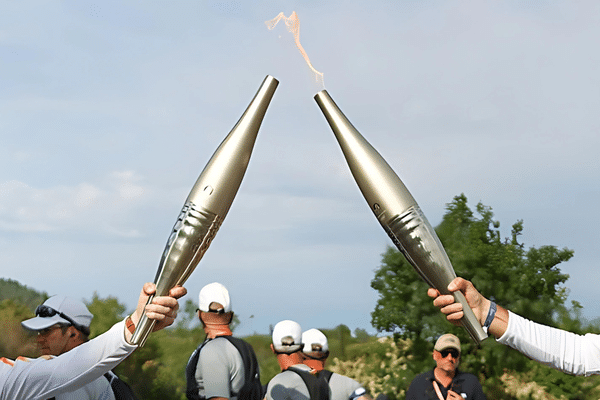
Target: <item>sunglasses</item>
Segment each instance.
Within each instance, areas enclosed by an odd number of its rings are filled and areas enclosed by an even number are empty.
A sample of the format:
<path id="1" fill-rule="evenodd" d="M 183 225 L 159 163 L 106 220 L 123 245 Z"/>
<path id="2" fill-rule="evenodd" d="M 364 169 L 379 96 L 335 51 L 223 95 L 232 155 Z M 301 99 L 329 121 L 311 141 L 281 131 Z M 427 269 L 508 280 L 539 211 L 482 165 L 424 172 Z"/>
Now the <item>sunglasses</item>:
<path id="1" fill-rule="evenodd" d="M 90 330 L 89 328 L 78 323 L 74 321 L 74 320 L 63 313 L 56 310 L 46 305 L 41 304 L 37 307 L 35 311 L 36 316 L 44 318 L 48 318 L 57 315 L 66 320 L 73 326 L 80 331 L 86 335 L 90 335 Z"/>
<path id="2" fill-rule="evenodd" d="M 209 313 L 224 314 L 225 312 L 223 308 L 217 310 L 213 310 L 209 309 L 208 311 Z M 196 313 L 200 311 L 201 311 L 198 307 L 196 310 Z"/>
<path id="3" fill-rule="evenodd" d="M 449 354 L 455 359 L 457 359 L 460 355 L 460 353 L 455 349 L 448 349 L 440 351 L 442 358 L 446 358 Z"/>

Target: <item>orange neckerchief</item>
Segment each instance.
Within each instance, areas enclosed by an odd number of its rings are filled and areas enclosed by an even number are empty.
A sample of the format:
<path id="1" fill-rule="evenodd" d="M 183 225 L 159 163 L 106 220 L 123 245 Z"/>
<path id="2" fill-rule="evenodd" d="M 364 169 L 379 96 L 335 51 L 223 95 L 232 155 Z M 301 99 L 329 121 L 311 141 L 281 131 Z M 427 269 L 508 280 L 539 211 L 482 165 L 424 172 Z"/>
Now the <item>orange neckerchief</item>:
<path id="1" fill-rule="evenodd" d="M 324 364 L 325 364 L 324 360 L 319 360 L 315 359 L 305 358 L 303 361 L 304 364 L 312 368 L 311 373 L 315 373 L 320 371 L 324 369 Z"/>

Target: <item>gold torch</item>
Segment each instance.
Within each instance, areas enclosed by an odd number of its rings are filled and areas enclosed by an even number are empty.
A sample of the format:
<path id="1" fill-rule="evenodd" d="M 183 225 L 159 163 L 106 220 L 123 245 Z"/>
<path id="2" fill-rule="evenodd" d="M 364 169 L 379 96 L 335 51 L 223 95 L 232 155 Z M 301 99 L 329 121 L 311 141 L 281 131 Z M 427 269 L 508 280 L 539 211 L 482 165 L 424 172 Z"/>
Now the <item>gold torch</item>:
<path id="1" fill-rule="evenodd" d="M 165 247 L 154 282 L 156 286 L 156 296 L 166 295 L 173 286 L 182 285 L 187 280 L 203 256 L 222 223 L 238 190 L 246 170 L 261 123 L 278 84 L 275 78 L 267 76 L 250 104 L 238 122 L 217 149 L 198 178 L 186 200 Z M 143 346 L 154 325 L 154 320 L 149 320 L 144 312 L 131 339 L 132 344 Z"/>
<path id="2" fill-rule="evenodd" d="M 457 276 L 437 235 L 407 188 L 384 159 L 353 126 L 334 102 L 325 89 L 316 94 L 315 99 L 331 127 L 340 145 L 354 178 L 367 202 L 382 226 L 393 242 L 424 280 L 443 294 L 449 294 L 447 286 Z M 464 316 L 461 322 L 477 344 L 487 337 L 461 292 L 454 292 L 454 298 L 463 305 Z"/>

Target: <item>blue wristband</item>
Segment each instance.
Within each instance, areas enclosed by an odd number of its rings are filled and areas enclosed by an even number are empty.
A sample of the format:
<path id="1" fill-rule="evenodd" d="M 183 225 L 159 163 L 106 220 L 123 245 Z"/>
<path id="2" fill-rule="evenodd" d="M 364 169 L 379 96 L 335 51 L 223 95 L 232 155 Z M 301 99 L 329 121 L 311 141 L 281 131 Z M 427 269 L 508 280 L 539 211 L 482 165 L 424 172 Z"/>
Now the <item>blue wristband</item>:
<path id="1" fill-rule="evenodd" d="M 483 326 L 482 328 L 487 335 L 488 329 L 494 319 L 497 309 L 496 303 L 492 301 L 490 303 L 490 307 L 485 321 Z"/>

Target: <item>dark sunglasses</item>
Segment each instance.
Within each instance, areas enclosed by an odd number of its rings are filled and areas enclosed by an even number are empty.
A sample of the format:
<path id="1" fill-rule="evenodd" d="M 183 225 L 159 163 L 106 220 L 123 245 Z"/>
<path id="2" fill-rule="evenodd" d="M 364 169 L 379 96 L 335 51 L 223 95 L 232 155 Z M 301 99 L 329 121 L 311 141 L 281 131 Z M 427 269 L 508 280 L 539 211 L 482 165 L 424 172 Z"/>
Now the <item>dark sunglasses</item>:
<path id="1" fill-rule="evenodd" d="M 457 350 L 453 349 L 445 349 L 447 350 L 442 350 L 440 353 L 442 357 L 442 358 L 446 358 L 449 354 L 455 359 L 457 359 L 460 355 L 460 354 Z"/>
<path id="2" fill-rule="evenodd" d="M 225 312 L 223 308 L 216 310 L 211 310 L 209 309 L 208 313 L 224 314 Z M 198 307 L 196 310 L 196 313 L 200 311 L 201 311 Z"/>
<path id="3" fill-rule="evenodd" d="M 35 311 L 36 316 L 44 318 L 48 318 L 57 315 L 66 320 L 73 326 L 80 331 L 86 335 L 90 334 L 89 328 L 78 323 L 63 313 L 56 310 L 46 305 L 41 304 L 37 307 Z"/>

